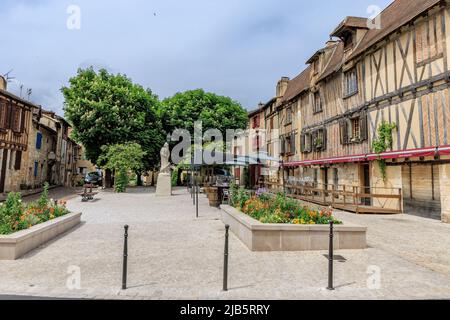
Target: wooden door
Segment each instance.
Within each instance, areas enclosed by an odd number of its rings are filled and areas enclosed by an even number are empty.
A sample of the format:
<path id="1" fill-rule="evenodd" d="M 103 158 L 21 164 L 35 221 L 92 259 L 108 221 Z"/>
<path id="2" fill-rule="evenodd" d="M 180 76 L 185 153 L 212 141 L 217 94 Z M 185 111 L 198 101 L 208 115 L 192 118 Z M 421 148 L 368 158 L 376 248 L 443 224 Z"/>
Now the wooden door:
<path id="1" fill-rule="evenodd" d="M 8 150 L 6 149 L 3 150 L 3 155 L 1 164 L 0 179 L 0 193 L 4 193 L 5 189 L 6 173 L 7 166 Z"/>

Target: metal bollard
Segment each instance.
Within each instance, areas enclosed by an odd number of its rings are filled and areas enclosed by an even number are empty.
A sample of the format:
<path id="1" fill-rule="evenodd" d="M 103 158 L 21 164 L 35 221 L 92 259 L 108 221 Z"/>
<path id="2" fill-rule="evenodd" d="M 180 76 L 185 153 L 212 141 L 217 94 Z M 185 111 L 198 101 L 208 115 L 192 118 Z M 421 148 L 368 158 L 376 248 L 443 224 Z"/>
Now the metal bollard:
<path id="1" fill-rule="evenodd" d="M 193 201 L 193 205 L 197 204 L 196 203 L 195 195 L 196 185 L 196 181 L 195 176 L 193 180 L 192 192 L 193 198 L 192 196 Z"/>
<path id="2" fill-rule="evenodd" d="M 124 226 L 125 231 L 124 236 L 124 243 L 123 262 L 123 266 L 122 285 L 122 289 L 125 290 L 127 289 L 127 267 L 128 247 L 128 230 L 129 226 L 127 225 Z"/>
<path id="3" fill-rule="evenodd" d="M 198 205 L 199 207 L 198 201 L 199 187 L 197 184 L 196 189 L 196 217 L 197 219 L 199 217 L 198 208 L 199 210 Z"/>
<path id="4" fill-rule="evenodd" d="M 327 289 L 330 290 L 334 290 L 333 283 L 333 226 L 334 222 L 332 221 L 330 221 L 330 233 L 329 238 L 330 236 L 329 245 L 329 254 L 328 258 L 329 262 L 328 275 L 328 285 Z"/>
<path id="5" fill-rule="evenodd" d="M 229 245 L 228 247 L 229 237 L 229 230 L 230 226 L 226 224 L 225 228 L 226 232 L 225 233 L 225 241 L 224 256 L 224 260 L 223 279 L 223 291 L 228 291 L 228 251 Z"/>

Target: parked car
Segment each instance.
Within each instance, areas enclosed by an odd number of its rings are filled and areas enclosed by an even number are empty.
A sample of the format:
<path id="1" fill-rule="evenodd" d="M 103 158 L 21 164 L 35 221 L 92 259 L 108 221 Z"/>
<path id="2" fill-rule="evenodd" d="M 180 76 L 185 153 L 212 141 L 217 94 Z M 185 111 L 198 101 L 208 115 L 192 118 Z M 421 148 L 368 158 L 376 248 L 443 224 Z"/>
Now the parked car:
<path id="1" fill-rule="evenodd" d="M 229 171 L 225 170 L 227 169 L 214 168 L 214 175 L 216 179 L 216 184 L 219 186 L 223 186 L 228 187 L 232 180 L 232 176 Z"/>
<path id="2" fill-rule="evenodd" d="M 85 183 L 88 184 L 98 185 L 98 186 L 102 185 L 102 175 L 98 172 L 91 172 L 87 174 L 85 178 Z"/>

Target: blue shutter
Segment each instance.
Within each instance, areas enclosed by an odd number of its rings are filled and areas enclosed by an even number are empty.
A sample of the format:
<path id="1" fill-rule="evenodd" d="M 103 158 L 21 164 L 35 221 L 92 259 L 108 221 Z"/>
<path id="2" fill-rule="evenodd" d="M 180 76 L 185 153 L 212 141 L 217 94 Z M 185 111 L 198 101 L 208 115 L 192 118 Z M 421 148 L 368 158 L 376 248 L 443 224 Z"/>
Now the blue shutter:
<path id="1" fill-rule="evenodd" d="M 36 149 L 40 150 L 42 146 L 42 133 L 38 132 L 37 134 L 36 141 Z"/>
<path id="2" fill-rule="evenodd" d="M 35 161 L 34 166 L 34 177 L 37 177 L 38 175 L 38 163 L 39 162 Z"/>

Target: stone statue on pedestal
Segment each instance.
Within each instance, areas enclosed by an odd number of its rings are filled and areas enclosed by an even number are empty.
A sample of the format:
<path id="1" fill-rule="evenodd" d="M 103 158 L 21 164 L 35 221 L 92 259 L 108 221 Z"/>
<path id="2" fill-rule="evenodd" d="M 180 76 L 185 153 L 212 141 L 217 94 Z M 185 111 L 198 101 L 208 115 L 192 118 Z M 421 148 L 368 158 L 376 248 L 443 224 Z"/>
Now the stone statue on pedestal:
<path id="1" fill-rule="evenodd" d="M 160 152 L 161 160 L 161 166 L 157 182 L 156 196 L 172 196 L 171 175 L 171 165 L 169 160 L 170 156 L 169 144 L 166 142 L 162 148 Z"/>

